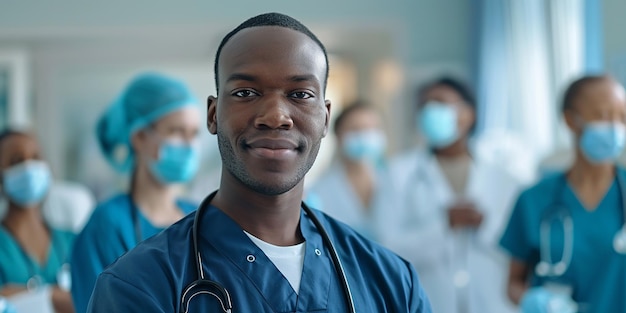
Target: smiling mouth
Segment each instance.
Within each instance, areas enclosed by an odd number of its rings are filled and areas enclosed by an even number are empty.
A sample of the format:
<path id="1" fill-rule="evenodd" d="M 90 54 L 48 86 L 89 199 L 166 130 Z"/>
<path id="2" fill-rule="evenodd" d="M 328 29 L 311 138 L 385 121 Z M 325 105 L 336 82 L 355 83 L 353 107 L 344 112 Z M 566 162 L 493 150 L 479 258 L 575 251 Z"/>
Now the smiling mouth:
<path id="1" fill-rule="evenodd" d="M 296 142 L 284 139 L 254 139 L 246 144 L 246 148 L 254 155 L 261 158 L 270 159 L 281 160 L 288 159 L 292 158 L 296 156 L 299 150 L 299 146 Z"/>

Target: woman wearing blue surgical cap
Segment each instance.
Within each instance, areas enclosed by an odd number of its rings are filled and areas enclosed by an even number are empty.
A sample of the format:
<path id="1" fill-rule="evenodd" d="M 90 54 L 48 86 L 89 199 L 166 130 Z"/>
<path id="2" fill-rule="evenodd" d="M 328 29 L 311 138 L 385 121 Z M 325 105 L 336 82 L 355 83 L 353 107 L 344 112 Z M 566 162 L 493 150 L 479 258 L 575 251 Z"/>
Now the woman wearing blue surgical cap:
<path id="1" fill-rule="evenodd" d="M 66 265 L 74 236 L 71 232 L 59 230 L 47 224 L 43 218 L 42 205 L 48 193 L 51 182 L 51 174 L 47 163 L 42 160 L 38 142 L 33 136 L 27 133 L 8 130 L 0 134 L 0 191 L 9 203 L 7 212 L 0 224 L 0 298 L 5 297 L 19 296 L 31 302 L 38 301 L 39 312 L 48 312 L 54 309 L 57 312 L 74 312 L 69 291 L 69 271 Z"/>
<path id="2" fill-rule="evenodd" d="M 355 102 L 344 109 L 335 120 L 334 127 L 334 132 L 337 137 L 337 159 L 321 176 L 307 192 L 307 200 L 313 206 L 318 205 L 320 209 L 337 219 L 349 225 L 362 234 L 376 241 L 380 230 L 378 226 L 382 220 L 379 215 L 388 203 L 383 200 L 385 184 L 381 178 L 384 173 L 383 161 L 386 150 L 386 137 L 383 127 L 382 117 L 375 108 L 363 102 Z M 317 204 L 313 201 L 311 199 L 319 200 Z"/>
<path id="3" fill-rule="evenodd" d="M 421 88 L 417 103 L 416 120 L 419 132 L 426 138 L 426 147 L 420 147 L 392 159 L 390 163 L 390 176 L 393 182 L 397 213 L 388 212 L 388 216 L 397 220 L 395 226 L 390 227 L 384 243 L 413 263 L 428 294 L 435 312 L 448 313 L 498 313 L 513 312 L 514 308 L 508 301 L 505 291 L 505 283 L 507 264 L 506 256 L 499 251 L 497 241 L 521 184 L 515 177 L 511 177 L 505 170 L 474 152 L 471 138 L 476 120 L 476 104 L 470 90 L 459 81 L 451 78 L 441 78 Z"/>
<path id="4" fill-rule="evenodd" d="M 199 165 L 198 147 L 196 141 L 200 122 L 197 101 L 182 82 L 156 74 L 145 74 L 134 79 L 116 102 L 112 104 L 98 122 L 96 131 L 99 144 L 104 155 L 111 165 L 120 172 L 132 172 L 130 191 L 115 196 L 100 204 L 96 209 L 84 229 L 77 237 L 71 260 L 77 265 L 72 267 L 72 295 L 77 312 L 85 312 L 97 277 L 104 268 L 141 241 L 152 236 L 194 210 L 197 205 L 177 199 L 175 184 L 186 183 L 193 177 Z"/>
<path id="5" fill-rule="evenodd" d="M 508 284 L 508 294 L 512 301 L 520 304 L 521 312 L 527 313 L 572 312 L 601 312 L 626 313 L 626 224 L 625 220 L 626 200 L 626 171 L 617 162 L 626 145 L 626 92 L 619 82 L 609 76 L 585 76 L 571 83 L 564 94 L 561 111 L 575 143 L 575 160 L 566 171 L 547 176 L 519 196 L 509 222 L 499 244 L 511 254 Z"/>

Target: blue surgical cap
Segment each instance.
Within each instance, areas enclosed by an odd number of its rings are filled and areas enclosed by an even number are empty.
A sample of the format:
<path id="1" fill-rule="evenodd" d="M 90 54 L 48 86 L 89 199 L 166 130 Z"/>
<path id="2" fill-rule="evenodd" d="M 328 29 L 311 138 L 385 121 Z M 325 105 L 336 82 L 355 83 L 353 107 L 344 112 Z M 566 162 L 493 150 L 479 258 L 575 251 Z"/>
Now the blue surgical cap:
<path id="1" fill-rule="evenodd" d="M 106 111 L 100 118 L 97 124 L 96 133 L 99 145 L 106 158 L 115 169 L 121 172 L 128 172 L 134 165 L 134 155 L 130 145 L 131 137 L 136 131 L 140 130 L 173 112 L 189 106 L 195 106 L 199 103 L 185 84 L 181 81 L 155 73 L 148 73 L 136 77 L 126 88 L 116 101 L 109 106 Z"/>

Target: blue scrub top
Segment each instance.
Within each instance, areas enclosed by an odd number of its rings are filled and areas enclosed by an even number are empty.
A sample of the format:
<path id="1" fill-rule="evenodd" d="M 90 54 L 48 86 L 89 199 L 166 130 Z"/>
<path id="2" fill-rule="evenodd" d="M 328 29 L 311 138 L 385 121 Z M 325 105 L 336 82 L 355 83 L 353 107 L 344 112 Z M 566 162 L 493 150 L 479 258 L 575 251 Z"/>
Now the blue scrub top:
<path id="1" fill-rule="evenodd" d="M 309 218 L 303 212 L 300 221 L 300 228 L 306 242 L 303 270 L 299 294 L 295 293 L 288 281 L 261 250 L 251 241 L 238 224 L 217 208 L 208 206 L 201 220 L 199 244 L 205 277 L 223 285 L 231 295 L 235 312 L 347 312 L 347 304 L 337 274 L 321 236 Z M 178 312 L 182 292 L 186 286 L 197 279 L 191 233 L 194 216 L 188 216 L 163 232 L 144 242 L 118 260 L 101 274 L 97 283 L 87 312 Z M 412 265 L 385 249 L 359 235 L 347 226 L 317 211 L 338 252 L 346 273 L 354 299 L 357 312 L 411 312 L 430 313 L 432 310 Z M 193 299 L 190 305 L 190 312 L 218 312 L 219 303 L 212 296 L 204 294 Z"/>
<path id="2" fill-rule="evenodd" d="M 137 218 L 141 231 L 141 240 L 149 238 L 160 232 L 163 228 L 152 225 L 136 207 L 128 194 L 120 194 L 98 205 L 84 228 L 76 239 L 71 257 L 72 288 L 71 292 L 76 312 L 80 313 L 85 312 L 97 278 L 104 268 L 115 261 L 119 257 L 137 245 L 135 226 L 133 220 L 133 210 L 135 210 Z M 183 201 L 177 201 L 177 205 L 186 215 L 192 212 L 198 207 L 194 204 Z"/>
<path id="3" fill-rule="evenodd" d="M 57 274 L 61 269 L 62 265 L 68 262 L 69 254 L 75 236 L 72 232 L 63 231 L 51 228 L 51 243 L 49 249 L 48 256 L 44 265 L 40 263 L 26 252 L 10 233 L 2 226 L 0 226 L 0 289 L 5 285 L 10 284 L 25 285 L 32 276 L 39 276 L 44 284 L 57 284 Z"/>
<path id="4" fill-rule="evenodd" d="M 574 191 L 567 182 L 565 174 L 561 173 L 544 179 L 536 185 L 521 194 L 513 211 L 507 228 L 500 242 L 501 246 L 510 252 L 512 257 L 526 263 L 533 272 L 531 286 L 540 286 L 546 283 L 555 283 L 571 287 L 573 291 L 572 297 L 581 307 L 584 312 L 599 312 L 626 313 L 626 256 L 617 253 L 613 248 L 613 238 L 624 222 L 624 215 L 622 205 L 622 195 L 616 179 L 595 210 L 587 211 L 578 199 Z M 573 236 L 574 244 L 571 264 L 563 276 L 556 278 L 537 277 L 534 273 L 534 269 L 540 258 L 540 226 L 542 218 L 557 210 L 557 206 L 570 212 L 573 223 Z M 562 223 L 552 218 L 551 241 L 551 252 L 553 262 L 559 261 L 563 252 L 564 240 Z M 618 172 L 622 178 L 626 178 L 626 174 L 621 168 Z"/>

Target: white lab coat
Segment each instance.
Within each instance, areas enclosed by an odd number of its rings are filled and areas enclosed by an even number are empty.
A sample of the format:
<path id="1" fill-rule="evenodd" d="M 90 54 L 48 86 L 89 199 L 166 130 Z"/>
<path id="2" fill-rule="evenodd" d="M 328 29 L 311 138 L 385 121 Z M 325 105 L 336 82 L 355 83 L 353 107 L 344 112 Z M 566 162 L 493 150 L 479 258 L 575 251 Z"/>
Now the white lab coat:
<path id="1" fill-rule="evenodd" d="M 307 191 L 307 197 L 315 200 L 310 203 L 311 206 L 323 211 L 332 217 L 347 224 L 361 234 L 373 240 L 377 240 L 384 227 L 382 224 L 385 221 L 383 217 L 385 209 L 389 207 L 389 202 L 387 199 L 390 195 L 387 189 L 389 186 L 384 183 L 389 180 L 385 178 L 386 172 L 381 168 L 376 170 L 375 175 L 375 184 L 371 206 L 367 212 L 365 208 L 348 179 L 345 169 L 338 161 L 334 161 L 330 166 L 312 185 Z"/>
<path id="2" fill-rule="evenodd" d="M 395 200 L 394 207 L 395 213 L 387 216 L 393 217 L 395 226 L 389 226 L 383 240 L 384 244 L 413 263 L 417 270 L 424 287 L 431 301 L 435 313 L 498 313 L 515 312 L 515 308 L 508 300 L 506 293 L 506 284 L 508 272 L 508 260 L 498 246 L 499 239 L 521 186 L 519 181 L 497 167 L 476 159 L 471 164 L 464 198 L 474 203 L 477 208 L 483 212 L 485 218 L 477 231 L 449 229 L 447 209 L 458 200 L 442 171 L 436 158 L 427 150 L 417 149 L 395 158 L 390 162 L 390 176 L 393 180 Z M 467 286 L 464 288 L 456 288 L 457 284 Z"/>

